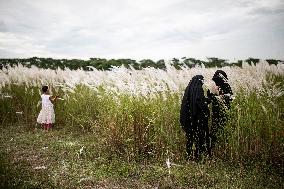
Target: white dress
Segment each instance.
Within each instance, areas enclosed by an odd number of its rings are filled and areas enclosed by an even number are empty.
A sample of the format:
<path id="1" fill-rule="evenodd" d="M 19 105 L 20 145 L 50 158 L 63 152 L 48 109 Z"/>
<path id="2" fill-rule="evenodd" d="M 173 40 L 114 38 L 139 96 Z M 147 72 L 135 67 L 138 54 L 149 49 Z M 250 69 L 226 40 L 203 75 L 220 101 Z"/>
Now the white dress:
<path id="1" fill-rule="evenodd" d="M 43 124 L 50 124 L 55 123 L 55 116 L 53 104 L 51 103 L 50 98 L 49 100 L 50 95 L 43 94 L 41 95 L 42 103 L 42 108 L 38 116 L 37 121 L 38 123 Z"/>

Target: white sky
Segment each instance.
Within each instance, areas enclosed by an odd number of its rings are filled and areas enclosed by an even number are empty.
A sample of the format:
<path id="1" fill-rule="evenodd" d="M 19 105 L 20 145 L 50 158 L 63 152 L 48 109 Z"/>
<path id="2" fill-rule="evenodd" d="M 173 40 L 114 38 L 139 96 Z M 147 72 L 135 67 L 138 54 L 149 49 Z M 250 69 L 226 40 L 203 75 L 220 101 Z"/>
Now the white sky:
<path id="1" fill-rule="evenodd" d="M 217 57 L 231 60 L 251 57 L 284 59 L 284 0 L 56 0 L 0 0 L 0 58 L 30 57 L 34 56 L 60 58 L 81 58 L 86 59 L 91 57 L 112 58 L 130 58 L 139 60 L 145 58 L 150 58 L 156 60 L 161 59 L 180 58 L 185 56 L 203 59 L 207 57 Z"/>

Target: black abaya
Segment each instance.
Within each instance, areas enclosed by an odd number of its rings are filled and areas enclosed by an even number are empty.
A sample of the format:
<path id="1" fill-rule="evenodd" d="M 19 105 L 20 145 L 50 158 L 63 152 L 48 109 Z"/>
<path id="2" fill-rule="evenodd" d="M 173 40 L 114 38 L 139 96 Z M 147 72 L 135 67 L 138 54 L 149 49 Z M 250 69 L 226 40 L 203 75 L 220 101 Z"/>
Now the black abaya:
<path id="1" fill-rule="evenodd" d="M 208 153 L 210 153 L 209 148 L 209 129 L 208 125 L 209 109 L 208 107 L 209 99 L 205 96 L 203 88 L 203 79 L 204 79 L 202 75 L 197 75 L 192 78 L 185 91 L 182 101 L 180 115 L 180 123 L 186 134 L 187 139 L 187 143 L 186 147 L 189 158 L 191 156 L 193 144 L 195 144 L 195 158 L 197 158 L 207 149 Z"/>
<path id="2" fill-rule="evenodd" d="M 222 95 L 220 96 L 213 96 L 212 101 L 212 125 L 210 130 L 211 142 L 211 148 L 213 148 L 217 142 L 218 135 L 223 129 L 226 123 L 227 117 L 227 111 L 230 107 L 231 102 L 233 93 L 231 88 L 227 81 L 228 81 L 228 79 L 227 75 L 224 71 L 220 70 L 217 70 L 214 75 L 212 79 L 219 88 L 219 95 Z"/>

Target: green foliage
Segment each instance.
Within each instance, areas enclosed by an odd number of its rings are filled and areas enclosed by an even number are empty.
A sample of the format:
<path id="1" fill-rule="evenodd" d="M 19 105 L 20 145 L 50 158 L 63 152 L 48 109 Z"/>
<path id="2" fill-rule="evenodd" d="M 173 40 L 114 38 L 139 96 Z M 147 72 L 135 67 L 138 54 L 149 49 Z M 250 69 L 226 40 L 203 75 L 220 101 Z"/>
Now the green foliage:
<path id="1" fill-rule="evenodd" d="M 249 58 L 244 61 L 246 62 L 250 65 L 253 63 L 254 64 L 258 63 L 260 59 L 256 58 Z"/>
<path id="2" fill-rule="evenodd" d="M 105 187 L 113 188 L 118 186 L 128 188 L 154 187 L 195 188 L 283 188 L 283 158 L 284 95 L 272 98 L 270 94 L 276 88 L 284 89 L 284 77 L 268 74 L 267 78 L 268 82 L 263 84 L 265 89 L 264 93 L 236 91 L 236 97 L 228 114 L 228 121 L 223 131 L 219 133 L 218 144 L 214 150 L 214 160 L 205 159 L 200 163 L 186 162 L 185 143 L 185 137 L 179 123 L 180 94 L 167 92 L 160 94 L 153 98 L 110 93 L 102 86 L 95 91 L 83 85 L 78 85 L 73 92 L 66 93 L 66 101 L 57 101 L 55 105 L 56 123 L 54 130 L 45 134 L 35 122 L 40 109 L 37 105 L 40 98 L 37 87 L 12 85 L 2 88 L 2 94 L 10 94 L 12 98 L 0 97 L 0 121 L 1 125 L 0 168 L 1 187 L 42 188 L 52 188 L 97 187 L 102 185 L 102 181 L 106 182 Z M 178 165 L 172 165 L 170 175 L 165 164 L 167 158 Z M 45 164 L 45 169 L 35 169 Z M 60 88 L 58 94 L 62 96 L 63 92 Z M 22 114 L 15 114 L 22 111 Z"/>
<path id="3" fill-rule="evenodd" d="M 59 68 L 63 69 L 78 70 L 76 69 L 90 70 L 90 67 L 93 67 L 99 70 L 109 70 L 114 67 L 118 67 L 123 66 L 127 68 L 142 69 L 142 68 L 151 67 L 159 69 L 165 69 L 165 62 L 163 59 L 156 61 L 156 62 L 150 59 L 144 59 L 137 62 L 136 60 L 128 59 L 109 59 L 109 60 L 102 58 L 90 58 L 89 60 L 71 59 L 59 59 L 45 58 L 31 57 L 33 58 L 21 59 L 0 59 L 0 70 L 4 67 L 11 66 L 15 66 L 21 64 L 26 67 L 36 66 L 37 67 L 47 69 L 47 68 L 55 70 Z M 242 61 L 240 60 L 237 62 L 232 62 L 230 63 L 226 60 L 213 57 L 208 58 L 208 61 L 204 61 L 192 58 L 184 57 L 180 59 L 174 57 L 171 62 L 176 69 L 180 69 L 184 66 L 193 67 L 197 65 L 205 65 L 205 67 L 216 67 L 233 66 L 237 66 L 242 67 Z M 260 59 L 250 58 L 244 61 L 249 63 L 249 64 L 253 63 L 255 64 L 259 62 Z M 282 62 L 279 60 L 271 59 L 267 59 L 269 64 L 277 64 Z"/>
<path id="4" fill-rule="evenodd" d="M 57 101 L 55 106 L 56 118 L 56 128 L 63 128 L 69 131 L 81 133 L 82 132 L 90 132 L 94 133 L 94 138 L 99 138 L 103 147 L 102 151 L 105 155 L 110 157 L 114 156 L 129 160 L 140 161 L 145 158 L 151 160 L 155 159 L 162 160 L 169 156 L 175 160 L 183 160 L 185 156 L 185 137 L 179 123 L 180 94 L 176 93 L 166 92 L 158 95 L 154 98 L 139 96 L 132 96 L 124 94 L 114 94 L 107 91 L 102 87 L 95 91 L 83 85 L 78 85 L 74 91 L 67 93 L 66 101 Z M 219 141 L 221 141 L 214 151 L 216 156 L 227 160 L 244 162 L 247 158 L 262 160 L 260 161 L 278 164 L 283 164 L 283 145 L 283 129 L 284 121 L 283 116 L 284 99 L 283 94 L 276 98 L 271 98 L 269 93 L 274 89 L 270 87 L 275 85 L 264 84 L 267 91 L 261 94 L 254 92 L 247 93 L 243 91 L 238 91 L 229 113 L 226 127 L 220 135 Z M 0 98 L 0 105 L 0 122 L 3 128 L 8 125 L 21 124 L 31 129 L 35 127 L 37 115 L 41 107 L 37 105 L 40 97 L 38 93 L 38 89 L 34 87 L 10 85 L 2 90 L 2 94 L 9 94 L 13 98 Z M 279 86 L 283 91 L 283 76 L 268 75 L 268 80 L 272 83 L 279 83 L 275 86 Z M 15 113 L 23 111 L 23 115 Z M 62 94 L 61 89 L 57 94 Z"/>
<path id="5" fill-rule="evenodd" d="M 260 163 L 240 164 L 223 161 L 219 159 L 207 160 L 199 163 L 182 161 L 175 161 L 171 159 L 172 165 L 169 172 L 164 160 L 160 161 L 156 160 L 149 162 L 147 159 L 142 162 L 131 161 L 118 157 L 109 158 L 101 151 L 105 148 L 102 144 L 102 138 L 95 137 L 94 133 L 89 132 L 85 133 L 76 133 L 69 130 L 61 129 L 56 129 L 51 132 L 45 132 L 40 129 L 29 130 L 21 125 L 14 125 L 2 129 L 0 135 L 0 188 L 97 188 L 101 187 L 106 188 L 153 188 L 157 187 L 162 188 L 283 188 L 283 178 L 273 169 Z"/>

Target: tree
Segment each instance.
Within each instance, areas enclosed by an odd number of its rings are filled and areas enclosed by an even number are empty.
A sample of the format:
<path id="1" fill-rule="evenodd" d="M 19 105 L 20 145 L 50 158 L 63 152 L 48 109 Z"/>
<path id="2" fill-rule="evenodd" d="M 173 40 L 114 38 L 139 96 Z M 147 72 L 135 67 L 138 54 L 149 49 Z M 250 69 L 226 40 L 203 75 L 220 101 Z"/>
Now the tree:
<path id="1" fill-rule="evenodd" d="M 220 59 L 215 57 L 209 57 L 211 58 L 206 58 L 210 61 L 204 65 L 208 66 L 206 67 L 222 67 L 228 64 L 227 62 L 228 61 L 224 59 Z"/>
<path id="2" fill-rule="evenodd" d="M 261 59 L 253 58 L 249 58 L 244 61 L 251 65 L 253 63 L 254 64 L 259 63 L 259 60 Z"/>
<path id="3" fill-rule="evenodd" d="M 141 68 L 152 67 L 156 68 L 156 66 L 157 66 L 153 60 L 149 59 L 144 59 L 140 61 L 140 64 Z"/>
<path id="4" fill-rule="evenodd" d="M 160 69 L 166 69 L 165 63 L 164 59 L 160 59 L 162 60 L 158 60 L 156 63 L 157 68 Z"/>
<path id="5" fill-rule="evenodd" d="M 276 65 L 281 62 L 281 60 L 271 59 L 266 59 L 267 62 L 271 65 L 272 64 Z"/>

